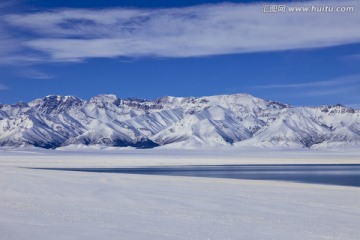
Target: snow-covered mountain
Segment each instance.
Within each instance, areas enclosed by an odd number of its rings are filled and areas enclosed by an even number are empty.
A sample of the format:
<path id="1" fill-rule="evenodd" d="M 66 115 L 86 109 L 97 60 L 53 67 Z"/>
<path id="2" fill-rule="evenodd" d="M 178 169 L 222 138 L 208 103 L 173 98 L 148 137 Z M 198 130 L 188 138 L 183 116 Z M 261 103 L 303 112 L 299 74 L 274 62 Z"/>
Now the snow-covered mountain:
<path id="1" fill-rule="evenodd" d="M 140 99 L 120 99 L 114 95 L 98 95 L 87 101 L 71 96 L 50 96 L 27 103 L 22 102 L 12 105 L 0 104 L 0 146 L 34 146 L 46 148 L 54 148 L 74 144 L 118 146 L 131 146 L 140 148 L 153 147 L 161 145 L 168 145 L 178 147 L 191 147 L 229 145 L 242 146 L 313 148 L 355 146 L 360 146 L 360 110 L 355 110 L 341 105 L 313 107 L 295 107 L 282 103 L 260 99 L 246 94 L 236 94 L 202 97 L 163 97 L 152 101 Z"/>

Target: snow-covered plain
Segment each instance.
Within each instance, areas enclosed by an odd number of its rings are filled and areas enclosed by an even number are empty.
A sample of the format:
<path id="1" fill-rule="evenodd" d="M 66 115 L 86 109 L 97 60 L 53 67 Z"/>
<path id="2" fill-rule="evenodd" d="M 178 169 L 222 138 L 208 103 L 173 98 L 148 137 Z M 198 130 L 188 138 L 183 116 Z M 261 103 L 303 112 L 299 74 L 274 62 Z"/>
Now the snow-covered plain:
<path id="1" fill-rule="evenodd" d="M 360 187 L 314 184 L 283 181 L 245 180 L 241 179 L 152 175 L 77 171 L 48 170 L 43 168 L 115 168 L 180 166 L 184 165 L 275 164 L 360 164 L 360 152 L 355 150 L 340 151 L 298 150 L 279 151 L 226 149 L 190 150 L 174 150 L 163 148 L 144 150 L 137 150 L 128 148 L 95 150 L 90 148 L 78 150 L 66 149 L 61 150 L 15 149 L 0 149 L 0 239 L 6 240 L 15 239 L 198 239 L 360 239 Z"/>

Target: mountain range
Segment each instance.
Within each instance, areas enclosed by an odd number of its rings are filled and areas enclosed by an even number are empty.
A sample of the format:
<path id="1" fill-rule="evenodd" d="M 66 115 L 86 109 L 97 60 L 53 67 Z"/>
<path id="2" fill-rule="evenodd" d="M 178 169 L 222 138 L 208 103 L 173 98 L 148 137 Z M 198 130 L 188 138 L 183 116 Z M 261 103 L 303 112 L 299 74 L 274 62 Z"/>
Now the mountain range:
<path id="1" fill-rule="evenodd" d="M 102 145 L 106 146 L 148 148 L 166 145 L 173 147 L 194 147 L 227 145 L 276 148 L 320 148 L 353 147 L 360 146 L 360 110 L 355 110 L 341 105 L 312 107 L 296 107 L 279 102 L 260 99 L 247 94 L 222 95 L 201 97 L 164 97 L 153 100 L 148 100 L 133 98 L 121 99 L 114 95 L 109 94 L 96 96 L 87 101 L 73 96 L 62 96 L 52 95 L 26 103 L 22 102 L 15 104 L 0 104 L 0 146 L 32 146 L 44 148 L 55 148 L 72 145 Z"/>

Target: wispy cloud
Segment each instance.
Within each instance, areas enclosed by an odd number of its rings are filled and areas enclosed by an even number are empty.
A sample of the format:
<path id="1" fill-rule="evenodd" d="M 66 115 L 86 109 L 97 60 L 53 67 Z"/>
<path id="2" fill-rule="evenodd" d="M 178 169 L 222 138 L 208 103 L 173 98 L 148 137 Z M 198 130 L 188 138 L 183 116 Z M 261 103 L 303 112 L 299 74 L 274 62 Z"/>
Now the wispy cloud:
<path id="1" fill-rule="evenodd" d="M 297 94 L 303 97 L 312 97 L 327 96 L 331 95 L 336 96 L 350 94 L 352 95 L 358 93 L 360 90 L 360 85 L 359 84 L 355 85 L 339 86 L 338 86 L 335 88 L 329 88 L 315 89 L 311 89 Z"/>
<path id="2" fill-rule="evenodd" d="M 33 79 L 41 79 L 39 80 L 48 79 L 52 79 L 54 76 L 50 74 L 37 70 L 33 68 L 26 68 L 21 70 L 20 70 L 17 75 L 22 78 Z"/>
<path id="3" fill-rule="evenodd" d="M 14 43 L 14 40 L 10 34 L 8 28 L 7 30 L 6 25 L 3 18 L 1 16 L 0 18 L 0 59 L 2 59 L 8 57 L 8 56 L 13 54 L 16 50 L 16 43 Z M 8 1 L 5 1 L 0 3 L 0 16 L 4 14 L 7 8 L 10 4 L 12 2 Z"/>
<path id="4" fill-rule="evenodd" d="M 332 87 L 341 85 L 345 85 L 356 84 L 360 83 L 360 75 L 351 75 L 353 76 L 348 76 L 334 79 L 330 80 L 322 81 L 309 82 L 284 84 L 275 84 L 263 85 L 255 86 L 255 88 L 273 89 L 276 88 L 302 88 L 323 87 Z"/>
<path id="5" fill-rule="evenodd" d="M 14 33 L 14 27 L 8 25 L 5 19 L 6 14 L 13 11 L 14 8 L 18 5 L 21 0 L 4 0 L 0 2 L 0 66 L 5 65 L 17 63 L 33 63 L 35 58 L 39 59 L 39 53 L 36 53 L 36 56 L 31 56 L 26 46 L 22 45 L 26 41 L 30 39 L 25 37 Z"/>
<path id="6" fill-rule="evenodd" d="M 288 12 L 273 14 L 261 13 L 262 4 L 258 3 L 242 4 L 224 4 L 204 5 L 182 8 L 160 9 L 130 9 L 122 8 L 95 10 L 83 9 L 63 9 L 25 14 L 8 15 L 3 18 L 11 28 L 27 32 L 27 40 L 22 42 L 21 46 L 40 52 L 51 61 L 79 61 L 83 59 L 100 57 L 104 58 L 149 56 L 170 57 L 190 57 L 223 54 L 300 49 L 324 47 L 360 42 L 360 1 L 341 1 L 341 5 L 354 6 L 355 11 L 351 13 L 292 13 Z M 306 2 L 285 3 L 289 5 L 324 5 L 323 1 L 304 1 Z M 339 5 L 339 1 L 327 1 L 325 5 Z"/>
<path id="7" fill-rule="evenodd" d="M 360 103 L 353 103 L 351 104 L 347 104 L 345 105 L 354 109 L 360 110 Z"/>
<path id="8" fill-rule="evenodd" d="M 354 60 L 360 60 L 360 54 L 351 54 L 353 55 L 349 55 L 345 57 L 345 59 Z"/>
<path id="9" fill-rule="evenodd" d="M 274 84 L 254 86 L 255 89 L 261 89 L 268 90 L 272 89 L 274 92 L 292 96 L 293 97 L 313 97 L 317 98 L 321 96 L 335 96 L 343 98 L 347 96 L 353 96 L 360 92 L 360 75 L 352 75 L 350 76 L 342 77 L 328 80 L 324 81 L 306 82 L 299 83 L 281 84 Z"/>
<path id="10" fill-rule="evenodd" d="M 6 86 L 2 84 L 0 84 L 0 90 L 7 90 L 10 89 Z"/>

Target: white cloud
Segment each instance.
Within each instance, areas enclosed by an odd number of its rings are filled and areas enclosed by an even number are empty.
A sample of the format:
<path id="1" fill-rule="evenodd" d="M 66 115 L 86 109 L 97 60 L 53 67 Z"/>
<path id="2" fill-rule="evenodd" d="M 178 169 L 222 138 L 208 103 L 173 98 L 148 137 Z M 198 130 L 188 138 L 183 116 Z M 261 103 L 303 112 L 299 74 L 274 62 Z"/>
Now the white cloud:
<path id="1" fill-rule="evenodd" d="M 360 42 L 360 1 L 341 1 L 341 5 L 354 7 L 354 13 L 292 13 L 288 12 L 269 14 L 261 12 L 262 4 L 255 3 L 247 4 L 226 4 L 204 5 L 182 8 L 160 9 L 128 9 L 122 8 L 95 10 L 81 9 L 64 9 L 26 14 L 9 15 L 5 17 L 6 22 L 14 28 L 24 30 L 34 36 L 23 43 L 27 48 L 45 53 L 51 61 L 78 61 L 83 59 L 97 57 L 112 58 L 124 56 L 131 56 L 188 57 L 251 52 L 289 50 L 324 47 Z M 310 5 L 324 6 L 324 1 L 306 1 L 306 2 L 284 3 L 288 5 Z M 326 1 L 326 5 L 340 5 L 339 1 Z"/>

